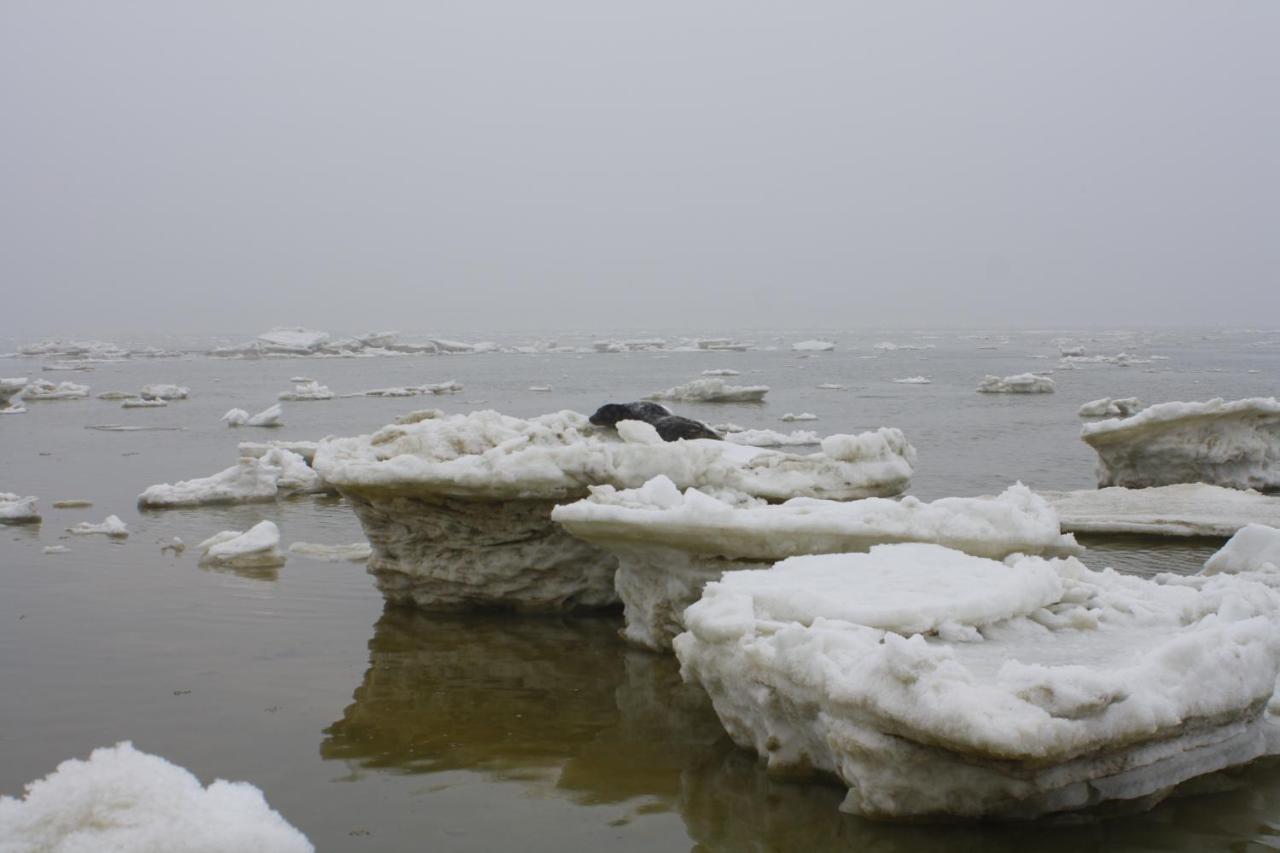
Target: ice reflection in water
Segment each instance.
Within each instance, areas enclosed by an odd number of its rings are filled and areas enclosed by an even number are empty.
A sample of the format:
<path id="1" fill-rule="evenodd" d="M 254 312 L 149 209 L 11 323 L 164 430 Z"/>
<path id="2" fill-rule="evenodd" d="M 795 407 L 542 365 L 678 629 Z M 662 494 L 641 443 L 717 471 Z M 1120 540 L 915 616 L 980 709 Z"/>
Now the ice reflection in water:
<path id="1" fill-rule="evenodd" d="M 1075 816 L 1017 824 L 890 824 L 867 821 L 838 811 L 845 790 L 826 780 L 772 779 L 750 752 L 736 748 L 722 730 L 702 692 L 681 683 L 675 658 L 630 649 L 617 638 L 617 619 L 599 616 L 582 618 L 433 615 L 388 606 L 375 627 L 368 669 L 343 717 L 326 729 L 320 756 L 368 770 L 426 774 L 454 770 L 477 771 L 582 805 L 626 804 L 632 816 L 672 810 L 681 816 L 695 851 L 929 850 L 992 851 L 1115 849 L 1190 851 L 1280 842 L 1280 821 L 1258 819 L 1260 815 L 1280 815 L 1280 765 L 1270 762 L 1191 783 L 1150 811 L 1118 816 Z"/>

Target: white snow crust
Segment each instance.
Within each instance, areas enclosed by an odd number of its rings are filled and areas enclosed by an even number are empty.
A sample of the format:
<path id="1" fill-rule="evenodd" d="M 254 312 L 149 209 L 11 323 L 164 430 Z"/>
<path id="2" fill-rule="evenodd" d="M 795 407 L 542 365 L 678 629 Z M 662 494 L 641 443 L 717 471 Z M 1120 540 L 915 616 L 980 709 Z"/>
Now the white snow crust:
<path id="1" fill-rule="evenodd" d="M 1055 389 L 1055 384 L 1053 380 L 1047 377 L 1030 373 L 1024 373 L 1001 378 L 997 376 L 987 375 L 977 389 L 980 393 L 1053 393 Z"/>
<path id="2" fill-rule="evenodd" d="M 770 389 L 766 386 L 739 386 L 728 384 L 722 378 L 708 377 L 694 380 L 650 395 L 647 399 L 693 402 L 761 402 Z"/>
<path id="3" fill-rule="evenodd" d="M 1097 473 L 1099 486 L 1145 487 L 1200 482 L 1240 489 L 1280 489 L 1280 402 L 1273 398 L 1248 398 L 1226 403 L 1221 397 L 1205 402 L 1173 402 L 1154 405 L 1129 418 L 1106 420 L 1082 426 L 1082 439 L 1099 454 Z"/>
<path id="4" fill-rule="evenodd" d="M 1120 800 L 1151 804 L 1188 779 L 1280 752 L 1280 725 L 1269 710 L 1280 671 L 1280 597 L 1255 573 L 1144 578 L 1090 570 L 1074 558 L 1015 557 L 999 563 L 925 544 L 879 546 L 864 554 L 792 558 L 767 571 L 732 572 L 712 584 L 684 616 L 689 629 L 673 641 L 685 678 L 704 686 L 731 738 L 763 756 L 774 770 L 810 768 L 837 776 L 849 787 L 843 809 L 874 818 L 973 817 L 1027 818 Z"/>
<path id="5" fill-rule="evenodd" d="M 1263 495 L 1255 491 L 1231 489 L 1202 483 L 1187 483 L 1139 489 L 1116 487 L 1066 492 L 1041 492 L 1042 496 L 1057 510 L 1064 530 L 1085 533 L 1126 533 L 1167 536 L 1230 537 L 1245 525 L 1256 523 L 1280 526 L 1280 497 Z"/>
<path id="6" fill-rule="evenodd" d="M 268 805 L 260 789 L 248 783 L 216 780 L 206 788 L 188 771 L 157 756 L 138 751 L 127 741 L 114 746 L 95 749 L 87 760 L 68 759 L 47 776 L 27 785 L 22 798 L 0 797 L 0 853 L 265 853 L 315 853 L 309 840 Z"/>

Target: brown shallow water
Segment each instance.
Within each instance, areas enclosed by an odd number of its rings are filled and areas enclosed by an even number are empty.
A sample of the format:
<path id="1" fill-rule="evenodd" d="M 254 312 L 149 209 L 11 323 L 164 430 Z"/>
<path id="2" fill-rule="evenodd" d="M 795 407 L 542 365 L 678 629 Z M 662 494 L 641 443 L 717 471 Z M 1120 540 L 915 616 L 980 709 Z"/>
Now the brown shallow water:
<path id="1" fill-rule="evenodd" d="M 64 759 L 125 739 L 190 769 L 207 782 L 215 777 L 247 780 L 264 789 L 269 802 L 324 850 L 876 850 L 1238 850 L 1280 846 L 1280 769 L 1264 765 L 1212 780 L 1216 792 L 1176 797 L 1143 814 L 1077 823 L 1041 822 L 1010 826 L 911 826 L 874 824 L 838 812 L 842 789 L 832 784 L 772 779 L 727 740 L 701 694 L 681 684 L 674 659 L 629 649 L 617 637 L 617 615 L 576 618 L 432 616 L 386 608 L 361 565 L 292 558 L 279 572 L 240 574 L 201 570 L 191 550 L 179 556 L 160 552 L 160 543 L 178 535 L 190 545 L 215 532 L 271 518 L 289 542 L 347 543 L 362 538 L 357 520 L 340 499 L 306 498 L 255 506 L 139 513 L 132 500 L 148 484 L 204 475 L 232 464 L 235 442 L 371 431 L 407 409 L 434 406 L 459 412 L 486 405 L 521 415 L 563 407 L 582 409 L 622 388 L 631 396 L 691 378 L 707 367 L 734 366 L 746 381 L 773 384 L 777 400 L 763 407 L 692 407 L 696 416 L 776 429 L 781 411 L 816 411 L 824 432 L 891 424 L 903 427 L 921 452 L 916 495 L 991 494 L 1018 477 L 1042 488 L 1081 488 L 1091 484 L 1092 455 L 1078 440 L 1074 406 L 1093 397 L 1135 392 L 1156 399 L 1267 393 L 1277 356 L 1240 348 L 1236 357 L 1170 347 L 1170 366 L 1152 374 L 1111 368 L 1058 374 L 1060 392 L 1045 400 L 992 399 L 971 392 L 976 373 L 1025 371 L 1027 353 L 1051 351 L 1042 341 L 1028 341 L 1015 353 L 991 353 L 953 339 L 950 349 L 862 360 L 875 336 L 860 350 L 804 361 L 787 352 L 658 355 L 216 362 L 205 359 L 108 365 L 72 377 L 100 391 L 167 380 L 192 385 L 192 400 L 163 409 L 128 411 L 102 401 L 32 404 L 29 415 L 0 418 L 0 490 L 40 495 L 46 521 L 37 528 L 0 527 L 0 793 L 13 794 Z M 458 378 L 468 389 L 455 397 L 408 400 L 343 400 L 286 407 L 287 428 L 274 432 L 225 429 L 217 419 L 228 407 L 264 408 L 295 374 L 311 375 L 339 391 Z M 1141 573 L 1196 570 L 1218 542 L 1090 538 L 1086 562 Z M 133 534 L 124 543 L 67 535 L 63 528 L 111 513 L 124 517 Z M 0 375 L 40 375 L 38 360 L 0 360 Z M 104 423 L 175 427 L 181 430 L 107 433 L 83 428 Z M 889 378 L 931 374 L 933 386 L 896 386 Z M 92 508 L 53 510 L 54 499 L 91 498 Z M 814 391 L 825 380 L 849 383 L 848 393 Z M 550 382 L 554 394 L 528 393 L 528 385 Z M 42 554 L 51 543 L 70 547 L 68 554 Z"/>

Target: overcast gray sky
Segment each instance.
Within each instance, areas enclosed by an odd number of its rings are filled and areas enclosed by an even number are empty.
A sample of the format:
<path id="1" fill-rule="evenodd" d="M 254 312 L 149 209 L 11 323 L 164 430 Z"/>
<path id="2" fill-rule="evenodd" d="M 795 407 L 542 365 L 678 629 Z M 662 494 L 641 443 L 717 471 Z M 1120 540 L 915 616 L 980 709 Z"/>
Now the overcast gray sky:
<path id="1" fill-rule="evenodd" d="M 286 322 L 347 331 L 391 327 L 456 330 L 618 327 L 1280 325 L 1280 2 L 1120 0 L 941 2 L 751 2 L 747 0 L 470 0 L 466 2 L 271 0 L 232 2 L 4 0 L 0 4 L 0 335 L 21 336 L 120 330 L 255 331 Z"/>

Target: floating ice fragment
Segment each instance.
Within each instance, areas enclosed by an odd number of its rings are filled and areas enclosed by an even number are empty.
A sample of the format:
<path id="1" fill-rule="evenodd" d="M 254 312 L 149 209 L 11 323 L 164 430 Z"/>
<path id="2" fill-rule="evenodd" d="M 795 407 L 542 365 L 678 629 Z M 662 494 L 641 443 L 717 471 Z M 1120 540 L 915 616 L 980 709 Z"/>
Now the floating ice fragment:
<path id="1" fill-rule="evenodd" d="M 98 524 L 94 524 L 87 522 L 81 522 L 74 527 L 67 528 L 68 532 L 78 535 L 102 534 L 114 538 L 127 538 L 129 534 L 126 524 L 117 516 L 109 515 L 104 521 Z"/>

